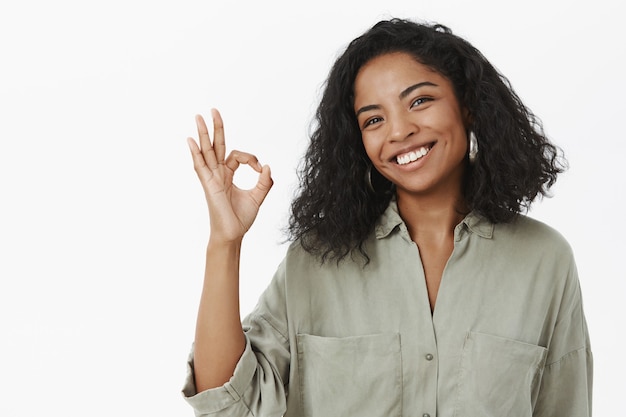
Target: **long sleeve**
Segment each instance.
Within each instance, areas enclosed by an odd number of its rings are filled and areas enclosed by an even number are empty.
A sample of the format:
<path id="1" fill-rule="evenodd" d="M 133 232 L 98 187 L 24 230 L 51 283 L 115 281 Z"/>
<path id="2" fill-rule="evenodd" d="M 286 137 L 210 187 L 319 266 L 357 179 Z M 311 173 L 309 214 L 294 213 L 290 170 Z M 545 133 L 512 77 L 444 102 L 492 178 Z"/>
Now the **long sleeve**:
<path id="1" fill-rule="evenodd" d="M 281 265 L 270 285 L 263 294 L 254 310 L 243 320 L 243 327 L 246 340 L 246 347 L 229 382 L 222 386 L 198 393 L 194 384 L 193 363 L 193 354 L 189 358 L 187 376 L 183 390 L 184 397 L 193 408 L 197 416 L 282 416 L 286 409 L 286 398 L 285 389 L 289 376 L 290 350 L 287 336 L 284 291 L 284 269 Z"/>
<path id="2" fill-rule="evenodd" d="M 558 319 L 550 345 L 549 352 L 542 378 L 539 394 L 534 414 L 535 417 L 590 417 L 592 413 L 592 397 L 593 361 L 586 322 L 583 311 L 581 292 L 575 266 L 572 264 L 569 278 L 565 288 Z"/>

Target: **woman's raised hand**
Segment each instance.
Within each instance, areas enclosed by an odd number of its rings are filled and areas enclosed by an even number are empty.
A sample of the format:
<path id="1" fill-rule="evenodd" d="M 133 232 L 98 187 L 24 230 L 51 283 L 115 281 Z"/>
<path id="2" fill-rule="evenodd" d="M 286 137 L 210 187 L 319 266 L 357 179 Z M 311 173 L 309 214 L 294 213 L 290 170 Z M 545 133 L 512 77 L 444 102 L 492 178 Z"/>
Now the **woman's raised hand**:
<path id="1" fill-rule="evenodd" d="M 211 109 L 214 130 L 212 143 L 204 120 L 201 115 L 196 116 L 196 121 L 199 139 L 199 146 L 193 138 L 188 138 L 188 142 L 192 155 L 195 170 L 203 187 L 209 209 L 211 240 L 216 243 L 221 242 L 225 243 L 241 240 L 252 224 L 258 213 L 259 208 L 273 184 L 269 166 L 262 166 L 254 155 L 234 150 L 225 159 L 226 151 L 224 129 L 222 118 L 216 109 Z M 234 174 L 241 164 L 246 164 L 260 174 L 256 186 L 249 190 L 242 190 L 233 184 Z"/>

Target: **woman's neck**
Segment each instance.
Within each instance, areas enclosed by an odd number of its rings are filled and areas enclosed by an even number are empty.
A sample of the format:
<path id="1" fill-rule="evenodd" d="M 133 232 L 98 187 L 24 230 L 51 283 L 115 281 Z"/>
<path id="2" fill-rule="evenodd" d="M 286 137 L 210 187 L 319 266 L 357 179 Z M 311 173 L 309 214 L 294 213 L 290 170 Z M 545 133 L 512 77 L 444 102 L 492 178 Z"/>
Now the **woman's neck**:
<path id="1" fill-rule="evenodd" d="M 399 213 L 407 226 L 411 239 L 416 242 L 424 238 L 433 241 L 442 241 L 452 238 L 454 233 L 454 229 L 463 219 L 469 211 L 460 194 L 452 192 L 446 195 L 437 194 L 439 195 L 430 196 L 407 194 L 399 192 L 397 196 L 397 201 Z"/>

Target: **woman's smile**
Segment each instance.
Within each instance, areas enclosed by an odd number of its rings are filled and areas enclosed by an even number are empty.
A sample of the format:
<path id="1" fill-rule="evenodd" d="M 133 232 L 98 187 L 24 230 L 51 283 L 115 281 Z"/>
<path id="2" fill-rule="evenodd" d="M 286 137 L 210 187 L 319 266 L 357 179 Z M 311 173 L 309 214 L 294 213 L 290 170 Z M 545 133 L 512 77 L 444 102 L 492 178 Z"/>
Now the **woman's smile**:
<path id="1" fill-rule="evenodd" d="M 422 159 L 424 157 L 428 154 L 434 145 L 435 144 L 430 144 L 419 147 L 418 149 L 406 152 L 400 154 L 395 157 L 397 164 L 403 166 Z"/>

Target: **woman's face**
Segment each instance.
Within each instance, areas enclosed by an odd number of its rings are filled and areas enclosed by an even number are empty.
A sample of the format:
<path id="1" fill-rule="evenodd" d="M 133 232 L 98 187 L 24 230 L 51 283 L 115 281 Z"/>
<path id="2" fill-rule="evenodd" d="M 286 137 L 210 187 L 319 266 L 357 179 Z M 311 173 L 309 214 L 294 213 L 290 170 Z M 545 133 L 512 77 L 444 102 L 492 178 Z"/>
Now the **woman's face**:
<path id="1" fill-rule="evenodd" d="M 405 193 L 416 195 L 455 191 L 459 193 L 466 162 L 467 141 L 464 112 L 455 96 L 452 84 L 443 76 L 418 62 L 409 54 L 398 52 L 379 56 L 366 63 L 357 74 L 354 87 L 355 93 L 354 108 L 361 131 L 365 149 L 374 167 L 397 187 L 398 197 Z"/>

